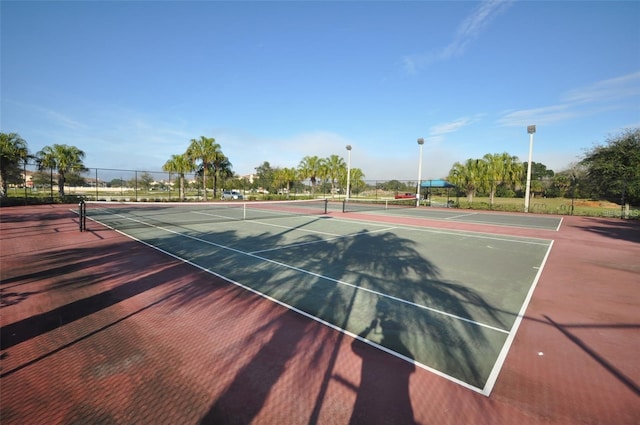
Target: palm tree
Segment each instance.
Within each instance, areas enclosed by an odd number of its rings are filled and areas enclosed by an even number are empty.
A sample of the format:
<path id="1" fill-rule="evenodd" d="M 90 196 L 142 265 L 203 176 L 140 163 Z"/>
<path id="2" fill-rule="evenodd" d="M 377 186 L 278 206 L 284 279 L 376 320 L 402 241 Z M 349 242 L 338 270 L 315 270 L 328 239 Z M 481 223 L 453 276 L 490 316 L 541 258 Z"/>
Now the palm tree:
<path id="1" fill-rule="evenodd" d="M 174 155 L 162 166 L 163 170 L 172 173 L 177 173 L 179 176 L 179 197 L 181 200 L 185 199 L 185 190 L 184 186 L 185 174 L 186 173 L 193 170 L 193 163 L 184 155 Z"/>
<path id="2" fill-rule="evenodd" d="M 351 188 L 350 188 L 352 193 L 358 193 L 358 189 L 365 186 L 364 178 L 365 176 L 363 172 L 360 168 L 351 168 L 350 173 L 351 184 Z M 347 196 L 351 196 L 348 193 Z"/>
<path id="3" fill-rule="evenodd" d="M 17 133 L 0 133 L 0 197 L 5 197 L 7 194 L 7 186 L 10 175 L 14 175 L 18 167 L 20 161 L 25 162 L 25 165 L 29 155 L 26 141 L 21 138 Z"/>
<path id="4" fill-rule="evenodd" d="M 299 174 L 295 168 L 283 168 L 281 169 L 277 169 L 275 175 L 276 180 L 278 185 L 283 184 L 286 188 L 287 199 L 292 187 L 292 184 L 296 182 L 298 178 Z"/>
<path id="5" fill-rule="evenodd" d="M 485 154 L 483 158 L 486 164 L 486 172 L 485 176 L 483 176 L 486 181 L 486 184 L 489 189 L 490 206 L 493 206 L 496 189 L 501 180 L 503 173 L 504 164 L 502 158 L 499 154 Z"/>
<path id="6" fill-rule="evenodd" d="M 473 203 L 473 197 L 478 189 L 482 188 L 483 184 L 483 179 L 486 174 L 484 170 L 487 164 L 483 161 L 478 159 L 469 159 L 463 164 L 457 162 L 455 163 L 449 173 L 448 180 L 455 185 L 464 189 L 466 193 L 468 202 Z"/>
<path id="7" fill-rule="evenodd" d="M 219 144 L 215 142 L 215 138 L 208 138 L 202 135 L 199 139 L 192 139 L 190 144 L 185 153 L 185 156 L 194 164 L 200 161 L 200 167 L 203 174 L 203 178 L 204 200 L 207 201 L 206 182 L 206 171 L 211 169 L 215 160 L 221 153 L 221 148 Z"/>
<path id="8" fill-rule="evenodd" d="M 48 149 L 47 152 L 43 151 L 36 152 L 36 163 L 37 161 L 39 171 L 42 171 L 49 168 L 50 174 L 49 172 L 50 195 L 51 201 L 53 204 L 53 171 L 56 166 L 56 162 L 52 150 Z"/>
<path id="9" fill-rule="evenodd" d="M 233 176 L 232 165 L 228 158 L 220 151 L 215 154 L 211 164 L 213 169 L 214 185 L 214 198 L 217 197 L 217 193 L 218 179 L 225 179 Z"/>
<path id="10" fill-rule="evenodd" d="M 484 180 L 490 192 L 490 205 L 493 206 L 496 191 L 499 185 L 504 184 L 512 185 L 519 179 L 520 171 L 522 168 L 517 157 L 511 156 L 507 152 L 500 154 L 486 154 L 483 158 L 486 163 L 486 175 L 484 176 Z"/>
<path id="11" fill-rule="evenodd" d="M 77 147 L 64 144 L 55 144 L 51 146 L 45 146 L 42 150 L 37 153 L 38 161 L 40 169 L 49 168 L 52 170 L 57 167 L 58 175 L 58 189 L 60 196 L 65 196 L 64 190 L 66 175 L 71 172 L 79 172 L 87 170 L 83 163 L 85 153 Z"/>
<path id="12" fill-rule="evenodd" d="M 299 174 L 300 178 L 303 180 L 308 178 L 310 180 L 312 189 L 312 194 L 314 194 L 317 183 L 317 178 L 319 177 L 322 166 L 325 161 L 317 156 L 305 156 L 302 160 L 298 166 Z"/>
<path id="13" fill-rule="evenodd" d="M 332 198 L 334 194 L 336 182 L 341 175 L 346 172 L 346 165 L 344 159 L 335 154 L 328 157 L 325 161 L 325 176 L 331 181 L 331 186 Z"/>

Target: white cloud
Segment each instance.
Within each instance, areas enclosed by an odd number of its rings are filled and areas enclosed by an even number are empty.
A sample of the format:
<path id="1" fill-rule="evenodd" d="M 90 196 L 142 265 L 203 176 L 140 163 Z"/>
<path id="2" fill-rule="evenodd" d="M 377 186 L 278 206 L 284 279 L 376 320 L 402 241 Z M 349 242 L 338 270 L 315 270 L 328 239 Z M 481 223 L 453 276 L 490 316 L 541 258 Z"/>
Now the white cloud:
<path id="1" fill-rule="evenodd" d="M 441 51 L 440 58 L 444 60 L 457 56 L 463 53 L 469 43 L 480 35 L 485 28 L 491 23 L 491 21 L 510 6 L 512 2 L 508 0 L 490 0 L 481 2 L 478 6 L 459 26 L 454 40 Z"/>
<path id="2" fill-rule="evenodd" d="M 640 95 L 640 71 L 622 76 L 597 82 L 585 87 L 569 91 L 563 98 L 564 102 L 575 103 L 587 103 L 602 102 Z"/>
<path id="3" fill-rule="evenodd" d="M 75 130 L 82 129 L 86 129 L 87 126 L 65 115 L 58 112 L 52 110 L 42 109 L 42 110 L 48 117 L 59 125 Z"/>
<path id="4" fill-rule="evenodd" d="M 565 104 L 563 105 L 554 105 L 545 107 L 522 110 L 510 112 L 506 112 L 497 121 L 500 126 L 525 126 L 534 124 L 539 125 L 543 125 L 567 120 L 576 117 L 577 113 L 571 110 L 570 105 Z"/>
<path id="5" fill-rule="evenodd" d="M 514 111 L 505 111 L 497 121 L 500 126 L 523 126 L 533 124 L 541 125 L 564 121 L 582 116 L 588 116 L 608 110 L 617 109 L 623 106 L 614 103 L 623 99 L 640 95 L 640 71 L 615 78 L 599 81 L 585 87 L 571 90 L 561 97 L 562 103 L 543 107 Z"/>
<path id="6" fill-rule="evenodd" d="M 430 132 L 430 136 L 436 136 L 458 131 L 462 128 L 477 122 L 481 115 L 480 114 L 470 117 L 462 117 L 455 120 L 451 122 L 439 124 L 431 127 Z"/>
<path id="7" fill-rule="evenodd" d="M 413 74 L 417 73 L 418 65 L 417 60 L 416 62 L 417 57 L 415 56 L 404 56 L 402 59 L 403 64 L 406 72 L 413 75 Z"/>
<path id="8" fill-rule="evenodd" d="M 427 66 L 434 62 L 441 61 L 445 61 L 463 54 L 470 43 L 479 36 L 492 21 L 500 14 L 508 9 L 512 5 L 512 0 L 488 0 L 480 3 L 460 24 L 452 41 L 447 45 L 434 53 L 428 54 L 420 53 L 422 54 L 407 55 L 402 58 L 405 70 L 408 74 L 413 74 L 417 73 L 419 69 Z"/>
<path id="9" fill-rule="evenodd" d="M 42 106 L 13 101 L 9 100 L 9 102 L 16 106 L 24 108 L 46 118 L 48 122 L 52 123 L 55 127 L 62 127 L 73 130 L 77 130 L 88 129 L 87 125 L 69 116 L 51 108 Z"/>

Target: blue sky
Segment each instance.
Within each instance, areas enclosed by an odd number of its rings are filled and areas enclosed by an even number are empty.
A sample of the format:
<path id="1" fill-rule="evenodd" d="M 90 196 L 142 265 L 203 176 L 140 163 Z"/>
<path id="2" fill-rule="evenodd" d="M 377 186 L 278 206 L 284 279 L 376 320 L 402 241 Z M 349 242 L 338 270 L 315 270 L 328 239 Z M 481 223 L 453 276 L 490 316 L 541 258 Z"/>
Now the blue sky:
<path id="1" fill-rule="evenodd" d="M 295 167 L 304 156 L 348 155 L 345 146 L 351 144 L 351 165 L 362 169 L 367 179 L 417 179 L 420 136 L 424 137 L 422 179 L 445 177 L 454 162 L 505 151 L 527 161 L 529 144 L 527 125 L 536 124 L 533 159 L 558 172 L 581 158 L 586 149 L 640 123 L 640 1 L 529 1 L 445 2 L 429 1 L 395 2 L 371 1 L 354 2 L 80 1 L 14 2 L 1 0 L 1 132 L 19 132 L 33 153 L 54 142 L 75 145 L 86 152 L 85 166 L 158 171 L 171 155 L 183 153 L 192 138 L 215 137 L 238 175 L 249 174 L 266 160 L 273 166 Z"/>

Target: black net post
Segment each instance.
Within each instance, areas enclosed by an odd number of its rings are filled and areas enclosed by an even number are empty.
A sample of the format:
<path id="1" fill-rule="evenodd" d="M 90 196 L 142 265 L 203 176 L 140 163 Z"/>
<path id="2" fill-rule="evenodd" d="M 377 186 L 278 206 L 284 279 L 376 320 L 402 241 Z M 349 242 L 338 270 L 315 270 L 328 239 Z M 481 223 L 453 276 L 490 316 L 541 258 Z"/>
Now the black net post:
<path id="1" fill-rule="evenodd" d="M 79 204 L 79 228 L 80 232 L 82 232 L 86 230 L 86 204 L 84 200 L 81 200 Z"/>

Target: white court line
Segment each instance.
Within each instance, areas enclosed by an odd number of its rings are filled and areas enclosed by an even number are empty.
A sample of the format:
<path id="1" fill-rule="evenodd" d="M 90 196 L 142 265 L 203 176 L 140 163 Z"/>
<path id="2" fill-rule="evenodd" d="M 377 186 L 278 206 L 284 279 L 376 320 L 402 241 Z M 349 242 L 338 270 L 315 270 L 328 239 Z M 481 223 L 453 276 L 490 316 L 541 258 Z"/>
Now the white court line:
<path id="1" fill-rule="evenodd" d="M 444 218 L 443 220 L 448 220 L 455 219 L 463 217 L 465 217 L 473 215 L 477 215 L 479 213 L 468 213 L 464 214 L 460 214 L 449 217 Z"/>
<path id="2" fill-rule="evenodd" d="M 206 216 L 222 218 L 231 221 L 244 221 L 240 218 L 236 217 L 231 217 L 223 215 L 210 213 L 205 212 L 201 211 L 189 211 L 190 213 L 202 215 L 206 215 Z"/>
<path id="3" fill-rule="evenodd" d="M 525 298 L 525 299 L 505 342 L 496 360 L 483 389 L 482 393 L 489 397 L 504 363 L 507 355 L 514 340 L 518 329 L 525 315 L 527 309 L 543 270 L 552 248 L 554 240 L 552 240 L 535 277 Z"/>

